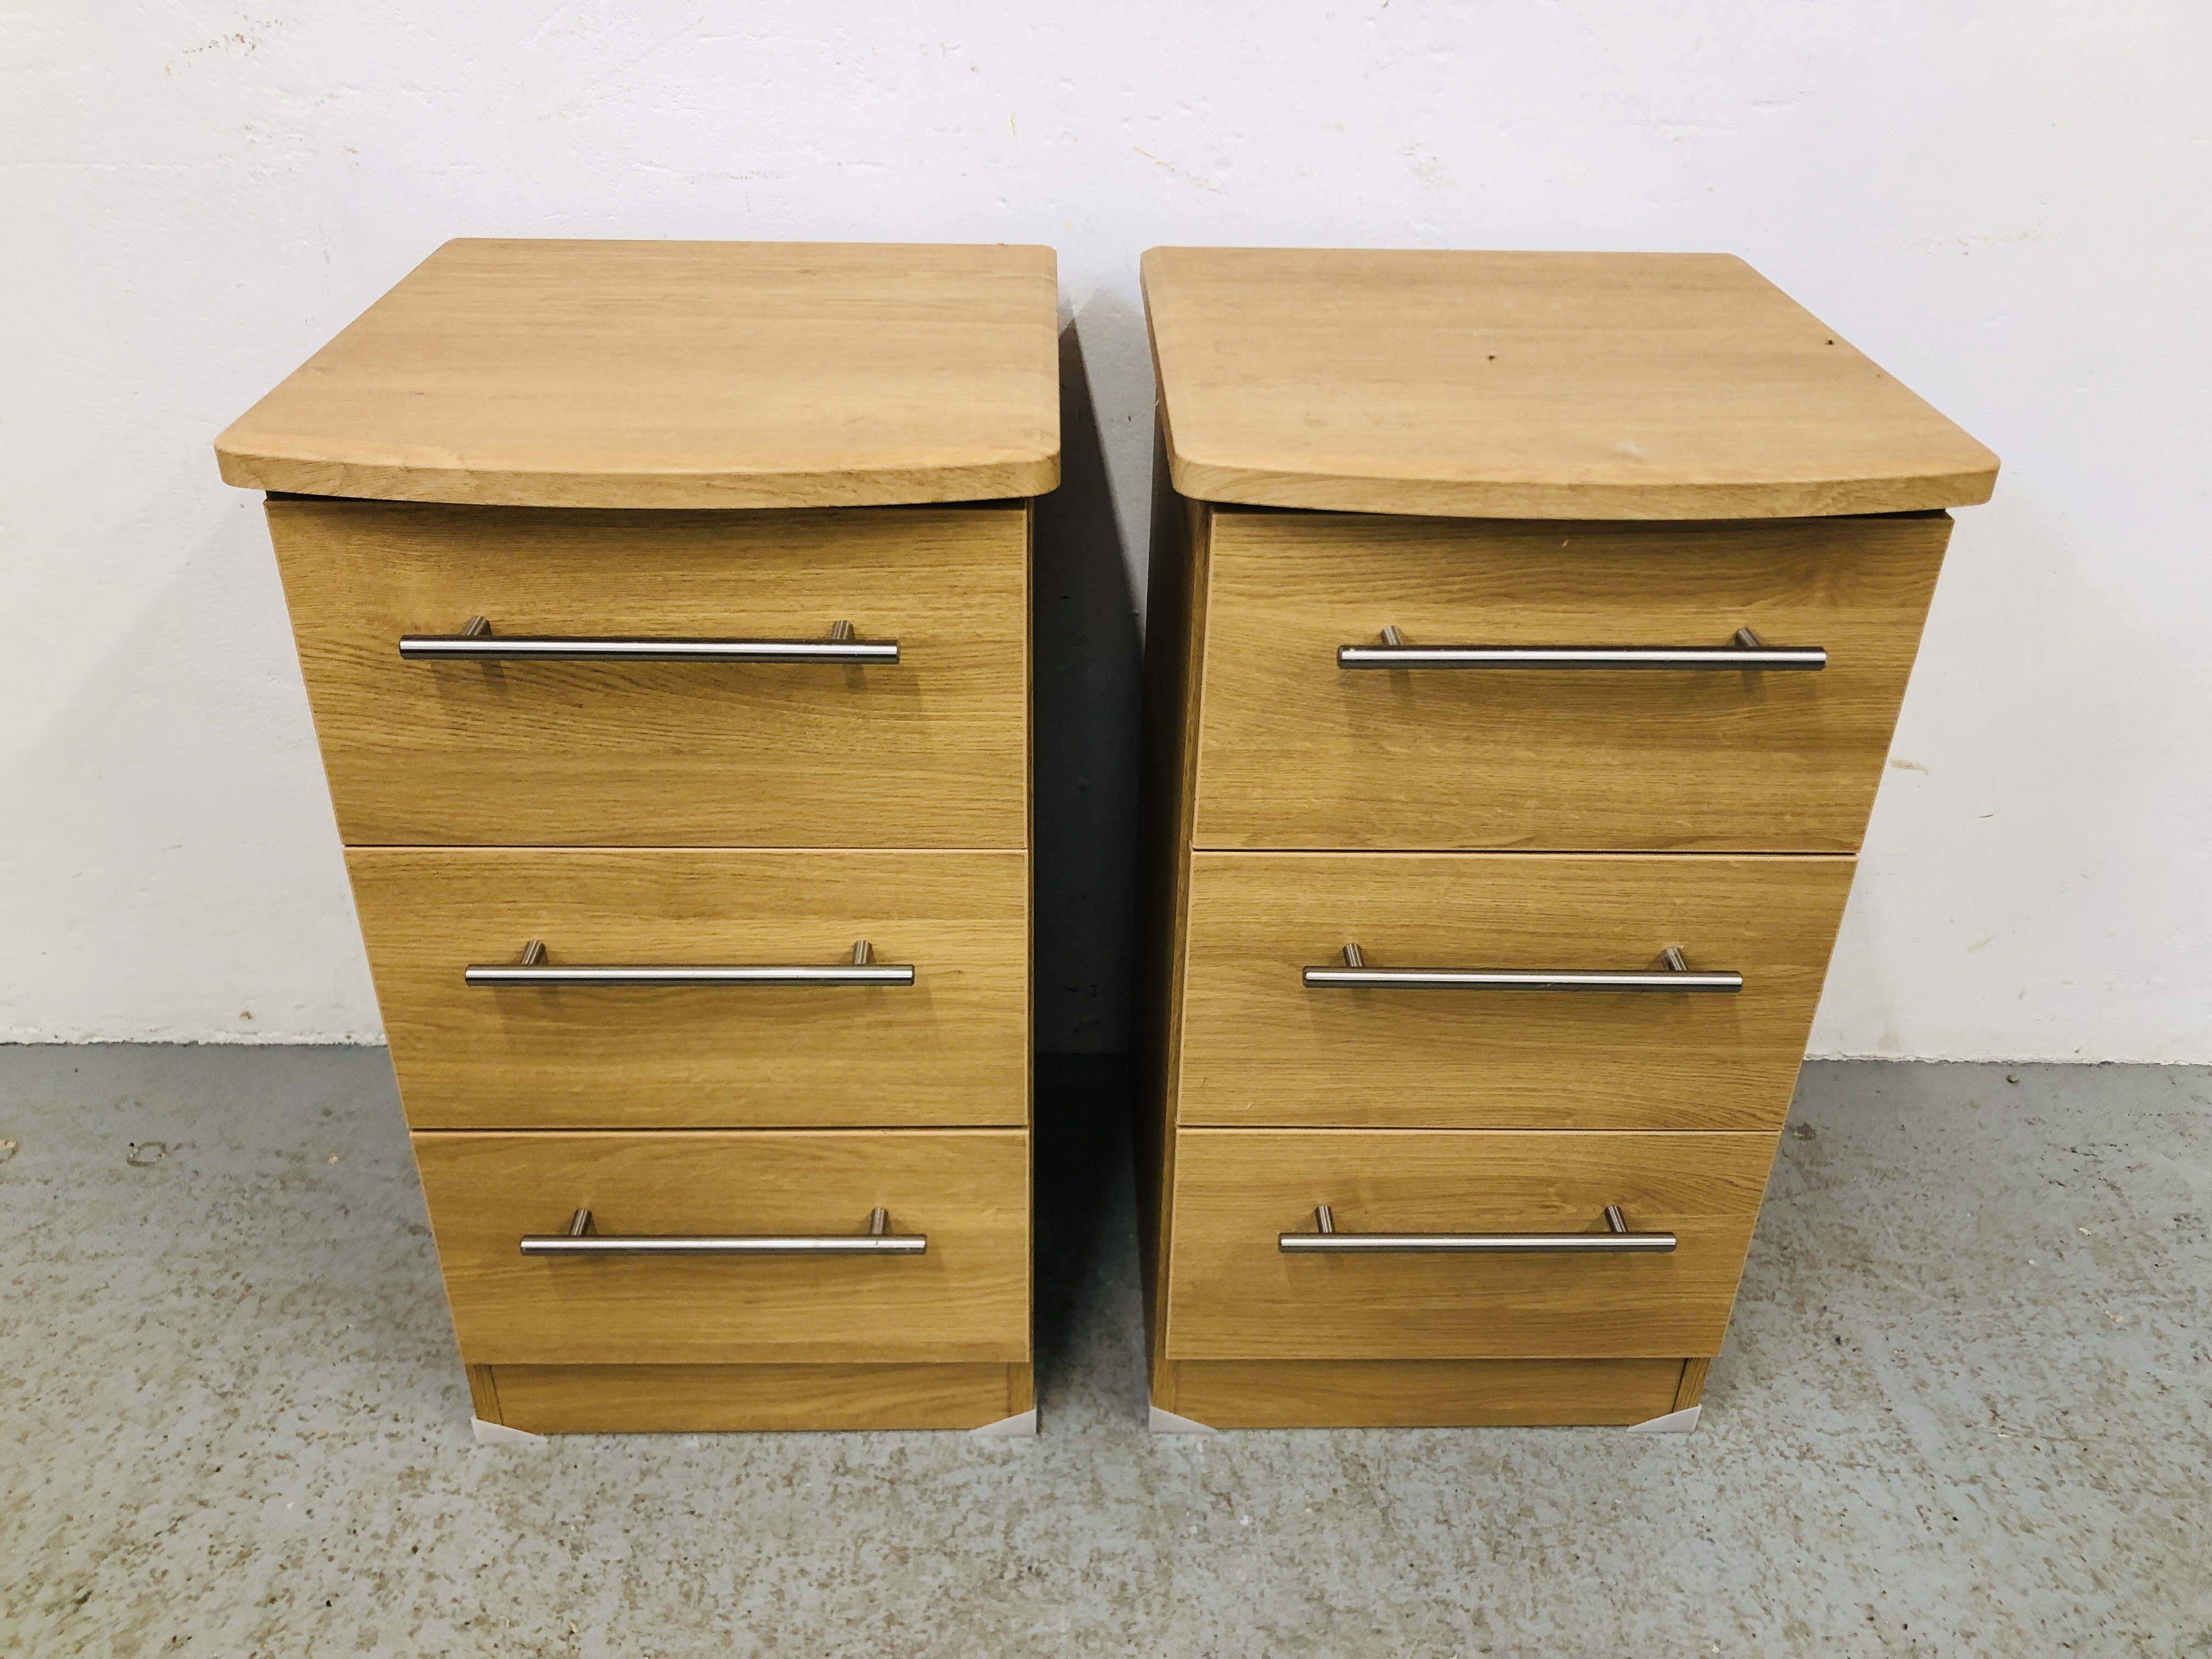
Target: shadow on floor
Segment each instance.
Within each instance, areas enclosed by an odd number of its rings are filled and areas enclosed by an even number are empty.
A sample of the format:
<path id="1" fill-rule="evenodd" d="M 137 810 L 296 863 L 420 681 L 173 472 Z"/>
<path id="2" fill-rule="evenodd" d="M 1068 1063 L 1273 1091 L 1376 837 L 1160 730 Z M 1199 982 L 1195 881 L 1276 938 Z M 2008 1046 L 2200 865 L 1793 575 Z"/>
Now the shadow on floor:
<path id="1" fill-rule="evenodd" d="M 1035 1126 L 1036 1349 L 1041 1399 L 1065 1401 L 1070 1369 L 1095 1348 L 1103 1321 L 1135 1288 L 1135 1220 L 1127 1091 L 1129 1068 L 1122 1056 L 1038 1056 Z"/>

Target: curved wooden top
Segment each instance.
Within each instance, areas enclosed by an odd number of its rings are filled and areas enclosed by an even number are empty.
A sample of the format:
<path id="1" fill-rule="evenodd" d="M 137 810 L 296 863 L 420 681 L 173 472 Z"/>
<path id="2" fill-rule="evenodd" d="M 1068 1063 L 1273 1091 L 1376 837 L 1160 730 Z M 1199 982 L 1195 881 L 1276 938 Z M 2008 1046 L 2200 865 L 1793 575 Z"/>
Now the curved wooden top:
<path id="1" fill-rule="evenodd" d="M 222 477 L 235 485 L 306 494 L 449 502 L 599 507 L 789 507 L 994 499 L 1033 495 L 1055 488 L 1059 470 L 1055 256 L 1033 246 L 460 240 L 441 247 L 216 439 Z"/>
<path id="2" fill-rule="evenodd" d="M 1143 276 L 1174 485 L 1183 495 L 1217 501 L 1376 513 L 1504 518 L 1683 519 L 1832 515 L 1942 508 L 1989 499 L 1998 459 L 1731 255 L 1156 248 L 1144 256 Z"/>

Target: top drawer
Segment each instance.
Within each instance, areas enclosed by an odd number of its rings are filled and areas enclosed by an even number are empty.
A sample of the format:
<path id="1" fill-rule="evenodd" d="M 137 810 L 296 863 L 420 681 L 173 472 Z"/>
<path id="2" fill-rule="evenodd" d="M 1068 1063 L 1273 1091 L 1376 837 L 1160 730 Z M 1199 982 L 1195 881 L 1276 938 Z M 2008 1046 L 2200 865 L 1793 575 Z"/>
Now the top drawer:
<path id="1" fill-rule="evenodd" d="M 1028 508 L 1024 503 L 791 512 L 586 511 L 272 498 L 269 515 L 337 818 L 348 844 L 1018 847 L 1025 844 Z M 403 659 L 403 635 L 458 636 L 479 615 L 490 639 L 540 636 L 571 641 L 824 641 L 844 621 L 858 641 L 897 641 L 896 664 L 623 658 Z"/>
<path id="2" fill-rule="evenodd" d="M 1951 525 L 1946 514 L 1712 524 L 1543 523 L 1214 509 L 1211 529 L 1194 845 L 1204 848 L 1856 851 L 1863 835 Z M 1824 647 L 1824 668 L 1747 671 L 1717 655 L 1659 667 L 1553 665 L 1340 667 L 1340 647 L 1375 647 L 1388 627 L 1408 647 L 1729 647 L 1742 628 L 1769 647 Z"/>

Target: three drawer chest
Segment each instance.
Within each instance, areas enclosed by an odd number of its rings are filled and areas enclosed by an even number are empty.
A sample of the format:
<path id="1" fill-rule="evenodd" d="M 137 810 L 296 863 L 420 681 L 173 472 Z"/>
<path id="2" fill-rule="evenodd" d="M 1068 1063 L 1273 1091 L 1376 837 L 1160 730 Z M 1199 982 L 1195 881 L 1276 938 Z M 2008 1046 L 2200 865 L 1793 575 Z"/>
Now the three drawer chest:
<path id="1" fill-rule="evenodd" d="M 1693 1423 L 1707 1364 L 1719 1351 L 1956 506 L 1988 499 L 1996 459 L 1740 261 L 1725 256 L 1165 249 L 1144 260 L 1161 434 L 1146 643 L 1146 1079 L 1137 1126 L 1155 1426 Z"/>
<path id="2" fill-rule="evenodd" d="M 468 240 L 447 244 L 219 438 L 222 477 L 268 492 L 267 513 L 349 871 L 479 1425 L 540 1432 L 1026 1425 L 1030 1416 L 1030 500 L 1058 481 L 1055 260 L 1045 248 Z"/>

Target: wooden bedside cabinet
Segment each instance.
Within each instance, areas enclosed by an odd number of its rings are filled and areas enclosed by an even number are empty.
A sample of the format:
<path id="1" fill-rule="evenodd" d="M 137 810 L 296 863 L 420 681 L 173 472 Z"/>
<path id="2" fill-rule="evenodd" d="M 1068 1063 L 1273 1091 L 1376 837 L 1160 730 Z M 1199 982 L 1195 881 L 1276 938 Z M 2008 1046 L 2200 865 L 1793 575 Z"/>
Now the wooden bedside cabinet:
<path id="1" fill-rule="evenodd" d="M 1029 563 L 1033 496 L 1057 484 L 1056 269 L 1047 248 L 464 240 L 443 246 L 217 440 L 223 477 L 269 493 L 268 514 L 353 888 L 479 1419 L 539 1432 L 1021 1425 L 1031 1410 Z"/>
<path id="2" fill-rule="evenodd" d="M 1723 1337 L 1955 507 L 1989 498 L 1997 460 L 1737 259 L 1723 256 L 1163 249 L 1146 256 L 1143 278 L 1158 380 L 1160 434 L 1146 650 L 1146 1090 L 1138 1116 L 1152 1398 L 1162 1426 L 1635 1423 L 1692 1411 Z"/>

